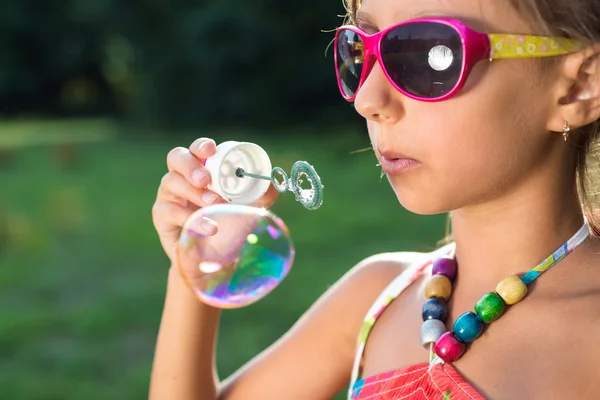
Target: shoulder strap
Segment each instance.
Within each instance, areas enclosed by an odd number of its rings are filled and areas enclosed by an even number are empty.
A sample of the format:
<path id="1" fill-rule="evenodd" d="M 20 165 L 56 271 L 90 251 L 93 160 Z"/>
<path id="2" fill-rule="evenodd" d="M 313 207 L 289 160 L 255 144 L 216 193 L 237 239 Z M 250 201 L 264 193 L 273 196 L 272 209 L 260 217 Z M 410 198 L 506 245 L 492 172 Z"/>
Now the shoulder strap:
<path id="1" fill-rule="evenodd" d="M 442 254 L 445 254 L 454 247 L 454 243 L 443 247 L 431 253 L 425 254 L 423 258 L 413 263 L 393 280 L 391 282 L 378 297 L 368 311 L 365 317 L 357 340 L 357 344 L 348 395 L 348 399 L 351 399 L 352 390 L 360 374 L 360 366 L 368 337 L 376 321 L 394 299 L 398 297 L 408 286 L 421 277 L 423 273 L 435 258 Z"/>

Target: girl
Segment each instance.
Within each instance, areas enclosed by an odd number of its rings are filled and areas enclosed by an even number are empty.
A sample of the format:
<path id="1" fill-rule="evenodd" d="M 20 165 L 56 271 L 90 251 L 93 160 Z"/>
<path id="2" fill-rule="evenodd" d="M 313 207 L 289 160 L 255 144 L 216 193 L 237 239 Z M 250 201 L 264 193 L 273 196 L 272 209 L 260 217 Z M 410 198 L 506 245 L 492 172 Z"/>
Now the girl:
<path id="1" fill-rule="evenodd" d="M 598 399 L 600 391 L 599 346 L 600 326 L 600 243 L 594 233 L 593 185 L 598 177 L 591 173 L 600 107 L 600 0 L 348 0 L 349 25 L 338 30 L 335 47 L 337 75 L 341 93 L 366 120 L 373 148 L 402 206 L 417 214 L 451 213 L 452 242 L 431 254 L 404 253 L 374 256 L 357 265 L 306 312 L 289 333 L 222 383 L 215 373 L 213 353 L 219 312 L 199 302 L 171 268 L 151 384 L 151 399 L 274 399 L 330 399 L 346 386 L 352 399 Z M 153 212 L 156 229 L 171 261 L 181 225 L 194 209 L 221 200 L 205 188 L 209 179 L 201 165 L 215 151 L 215 142 L 201 138 L 188 149 L 177 148 L 168 155 L 169 172 L 162 181 Z M 261 202 L 269 206 L 275 197 L 271 190 Z M 207 220 L 203 232 L 210 235 L 216 228 Z"/>

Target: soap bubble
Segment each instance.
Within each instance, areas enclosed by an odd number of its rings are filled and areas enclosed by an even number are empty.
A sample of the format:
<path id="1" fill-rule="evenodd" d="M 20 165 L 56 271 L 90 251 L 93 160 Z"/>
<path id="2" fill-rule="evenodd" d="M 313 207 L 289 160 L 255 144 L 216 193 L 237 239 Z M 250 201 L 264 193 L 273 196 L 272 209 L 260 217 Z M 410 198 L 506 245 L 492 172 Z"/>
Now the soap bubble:
<path id="1" fill-rule="evenodd" d="M 275 289 L 288 274 L 294 259 L 295 252 L 290 237 L 288 228 L 282 220 L 268 210 L 244 205 L 228 204 L 219 204 L 200 209 L 191 216 L 182 228 L 177 254 L 179 271 L 200 300 L 209 305 L 219 308 L 240 308 L 251 304 L 261 299 Z M 218 232 L 212 236 L 206 236 L 197 233 L 204 217 L 217 222 Z"/>

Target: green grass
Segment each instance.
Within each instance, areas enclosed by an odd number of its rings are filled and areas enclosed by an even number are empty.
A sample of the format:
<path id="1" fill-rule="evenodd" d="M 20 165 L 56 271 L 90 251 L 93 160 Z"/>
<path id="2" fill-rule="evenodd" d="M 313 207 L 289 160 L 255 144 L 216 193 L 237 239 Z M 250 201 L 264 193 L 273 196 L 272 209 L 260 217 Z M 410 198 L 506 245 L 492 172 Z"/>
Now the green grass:
<path id="1" fill-rule="evenodd" d="M 402 210 L 386 181 L 381 182 L 372 152 L 350 155 L 351 151 L 370 145 L 364 132 L 311 132 L 310 137 L 300 132 L 282 132 L 277 136 L 262 136 L 257 132 L 223 131 L 212 134 L 200 131 L 178 139 L 157 139 L 156 135 L 131 134 L 107 121 L 39 122 L 6 123 L 0 127 L 0 143 L 5 147 L 0 164 L 0 289 L 0 398 L 26 400 L 146 399 L 155 340 L 161 312 L 168 263 L 153 230 L 150 211 L 165 164 L 165 155 L 174 145 L 187 145 L 197 136 L 211 136 L 221 140 L 249 140 L 262 145 L 271 156 L 273 164 L 289 170 L 295 160 L 303 159 L 315 166 L 325 185 L 325 203 L 318 211 L 306 211 L 288 195 L 282 195 L 272 210 L 288 223 L 297 250 L 296 261 L 288 278 L 270 296 L 250 307 L 223 313 L 218 356 L 220 375 L 225 377 L 279 337 L 317 297 L 358 261 L 379 251 L 428 250 L 443 236 L 445 216 L 418 217 Z M 57 162 L 57 143 L 78 140 L 71 166 Z M 58 157 L 67 160 L 70 150 Z"/>

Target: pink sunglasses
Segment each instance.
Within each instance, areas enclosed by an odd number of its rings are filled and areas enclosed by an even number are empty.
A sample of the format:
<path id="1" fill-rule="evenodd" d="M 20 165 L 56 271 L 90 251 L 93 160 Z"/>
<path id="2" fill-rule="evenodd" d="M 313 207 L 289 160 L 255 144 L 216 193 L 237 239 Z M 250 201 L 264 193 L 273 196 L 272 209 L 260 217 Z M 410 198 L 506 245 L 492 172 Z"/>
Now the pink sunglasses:
<path id="1" fill-rule="evenodd" d="M 479 61 L 497 59 L 545 57 L 562 55 L 581 49 L 580 43 L 564 38 L 524 35 L 496 34 L 486 34 L 475 31 L 460 21 L 448 18 L 428 18 L 408 21 L 391 27 L 372 35 L 367 34 L 354 26 L 343 26 L 337 29 L 334 45 L 336 73 L 339 88 L 343 97 L 348 101 L 353 101 L 376 61 L 380 63 L 386 77 L 398 91 L 411 98 L 429 102 L 445 100 L 455 95 L 464 85 L 471 70 Z"/>

